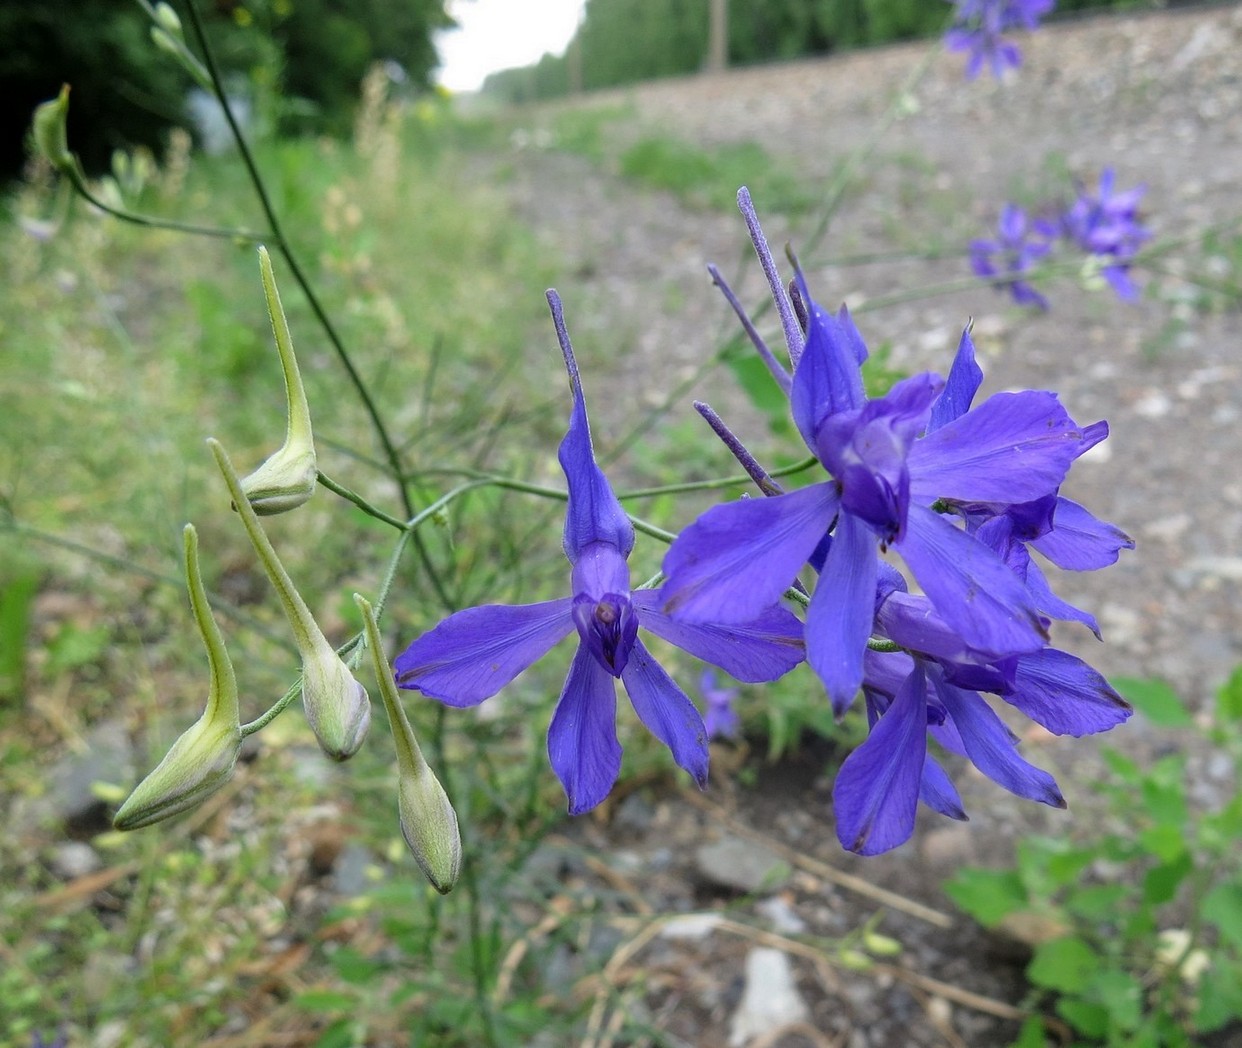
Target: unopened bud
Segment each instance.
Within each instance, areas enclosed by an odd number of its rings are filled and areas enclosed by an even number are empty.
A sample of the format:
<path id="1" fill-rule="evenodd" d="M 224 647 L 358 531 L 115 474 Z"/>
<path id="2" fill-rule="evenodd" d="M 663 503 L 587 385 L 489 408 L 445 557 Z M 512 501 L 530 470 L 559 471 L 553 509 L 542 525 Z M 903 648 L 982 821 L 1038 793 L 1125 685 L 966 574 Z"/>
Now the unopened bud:
<path id="1" fill-rule="evenodd" d="M 342 761 L 352 756 L 362 744 L 370 726 L 370 705 L 366 692 L 328 642 L 285 570 L 264 531 L 252 506 L 243 494 L 240 482 L 227 454 L 217 440 L 209 439 L 208 443 L 227 484 L 234 505 L 265 571 L 279 596 L 302 660 L 303 700 L 307 719 L 325 753 L 335 760 Z"/>
<path id="2" fill-rule="evenodd" d="M 302 678 L 302 693 L 306 718 L 324 752 L 334 760 L 344 761 L 355 754 L 367 736 L 371 722 L 370 703 L 366 690 L 355 678 L 343 661 L 325 640 L 313 653 L 303 655 Z"/>
<path id="3" fill-rule="evenodd" d="M 421 870 L 438 892 L 445 895 L 452 889 L 460 873 L 462 853 L 459 827 L 455 811 L 445 791 L 423 756 L 416 737 L 401 705 L 390 668 L 384 655 L 378 628 L 371 605 L 356 593 L 354 599 L 363 616 L 367 646 L 370 651 L 380 693 L 391 725 L 398 761 L 398 813 L 402 835 Z"/>
<path id="4" fill-rule="evenodd" d="M 207 650 L 210 673 L 209 693 L 206 707 L 199 720 L 178 738 L 160 763 L 135 789 L 113 818 L 116 830 L 135 830 L 193 808 L 226 783 L 230 778 L 242 744 L 238 695 L 234 672 L 221 634 L 210 610 L 198 565 L 196 532 L 191 524 L 184 529 L 187 584 L 195 620 Z"/>
<path id="5" fill-rule="evenodd" d="M 308 404 L 297 363 L 287 322 L 281 303 L 268 251 L 260 246 L 259 251 L 261 274 L 265 296 L 283 372 L 287 404 L 287 425 L 284 445 L 241 482 L 242 489 L 257 513 L 267 515 L 285 512 L 306 503 L 316 489 L 317 465 Z"/>
<path id="6" fill-rule="evenodd" d="M 174 9 L 167 2 L 158 2 L 154 8 L 154 20 L 159 27 L 174 37 L 181 38 L 183 34 L 181 22 Z"/>
<path id="7" fill-rule="evenodd" d="M 70 87 L 65 84 L 56 98 L 40 104 L 35 110 L 33 117 L 33 136 L 36 148 L 57 170 L 64 172 L 76 172 L 76 160 L 68 148 L 67 135 L 67 119 Z"/>

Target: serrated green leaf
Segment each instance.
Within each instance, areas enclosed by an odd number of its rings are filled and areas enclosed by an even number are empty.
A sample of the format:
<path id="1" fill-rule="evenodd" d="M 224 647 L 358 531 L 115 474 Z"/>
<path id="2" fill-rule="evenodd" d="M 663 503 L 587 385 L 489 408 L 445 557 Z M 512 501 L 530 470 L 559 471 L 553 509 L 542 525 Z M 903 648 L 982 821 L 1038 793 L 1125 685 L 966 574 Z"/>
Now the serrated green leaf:
<path id="1" fill-rule="evenodd" d="M 1094 974 L 1086 986 L 1085 993 L 1104 1007 L 1109 1013 L 1111 1024 L 1124 1030 L 1135 1030 L 1142 1020 L 1143 1005 L 1142 988 L 1138 980 L 1128 972 L 1115 968 L 1108 968 Z"/>
<path id="2" fill-rule="evenodd" d="M 1235 1020 L 1242 1019 L 1242 973 L 1236 964 L 1231 964 L 1221 957 L 1216 957 L 1204 974 L 1199 986 L 1198 1005 L 1195 1015 L 1195 1025 L 1199 1032 L 1212 1032 Z"/>
<path id="3" fill-rule="evenodd" d="M 1127 885 L 1117 884 L 1092 885 L 1074 890 L 1066 897 L 1064 905 L 1068 911 L 1083 918 L 1100 920 L 1114 917 L 1120 905 L 1131 889 Z"/>
<path id="4" fill-rule="evenodd" d="M 1030 1016 L 1023 1024 L 1018 1037 L 1009 1048 L 1047 1048 L 1047 1038 L 1043 1019 L 1039 1016 Z"/>
<path id="5" fill-rule="evenodd" d="M 1027 977 L 1037 985 L 1064 993 L 1078 992 L 1101 965 L 1101 956 L 1081 938 L 1067 937 L 1046 942 L 1038 947 L 1027 969 Z"/>
<path id="6" fill-rule="evenodd" d="M 1153 724 L 1162 727 L 1193 727 L 1193 720 L 1178 695 L 1167 683 L 1158 680 L 1122 677 L 1112 681 L 1114 688 L 1144 716 Z"/>
<path id="7" fill-rule="evenodd" d="M 1165 823 L 1146 829 L 1140 833 L 1139 840 L 1144 848 L 1163 862 L 1170 862 L 1180 857 L 1186 850 L 1184 828 Z"/>

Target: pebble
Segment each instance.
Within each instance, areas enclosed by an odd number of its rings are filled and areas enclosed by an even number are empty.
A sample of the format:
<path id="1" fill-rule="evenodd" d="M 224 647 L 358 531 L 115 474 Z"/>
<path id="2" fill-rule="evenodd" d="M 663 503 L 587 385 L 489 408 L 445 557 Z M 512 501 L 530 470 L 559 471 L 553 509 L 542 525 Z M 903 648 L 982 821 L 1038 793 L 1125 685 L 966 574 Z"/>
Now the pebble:
<path id="1" fill-rule="evenodd" d="M 787 955 L 780 950 L 757 946 L 748 953 L 745 964 L 745 984 L 741 1001 L 730 1021 L 729 1048 L 743 1048 L 761 1035 L 770 1035 L 775 1029 L 807 1020 L 810 1012 L 797 987 L 795 976 Z"/>
<path id="2" fill-rule="evenodd" d="M 90 845 L 84 842 L 70 840 L 57 845 L 49 860 L 49 865 L 52 871 L 63 880 L 71 881 L 94 872 L 102 867 L 102 860 Z"/>
<path id="3" fill-rule="evenodd" d="M 773 851 L 759 843 L 733 836 L 725 836 L 719 840 L 699 847 L 695 854 L 695 871 L 707 884 L 746 893 L 768 890 L 777 890 L 787 882 L 791 873 L 788 864 Z"/>

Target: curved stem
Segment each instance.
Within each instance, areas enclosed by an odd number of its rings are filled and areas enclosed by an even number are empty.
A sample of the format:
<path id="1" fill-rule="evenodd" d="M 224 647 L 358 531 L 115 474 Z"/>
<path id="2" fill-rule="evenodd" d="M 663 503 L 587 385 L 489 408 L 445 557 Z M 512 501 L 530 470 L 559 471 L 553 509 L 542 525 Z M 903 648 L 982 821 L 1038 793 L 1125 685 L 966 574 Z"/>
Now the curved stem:
<path id="1" fill-rule="evenodd" d="M 321 471 L 317 471 L 317 482 L 334 493 L 353 503 L 370 516 L 400 530 L 404 530 L 408 527 L 405 522 L 375 507 L 359 494 L 333 480 Z"/>
<path id="2" fill-rule="evenodd" d="M 124 222 L 150 228 L 156 228 L 196 235 L 230 239 L 240 239 L 258 242 L 270 240 L 274 243 L 280 243 L 280 237 L 272 232 L 262 233 L 240 228 L 228 228 L 205 226 L 148 216 L 115 208 L 93 193 L 84 178 L 72 172 L 69 177 L 75 191 L 96 208 Z"/>

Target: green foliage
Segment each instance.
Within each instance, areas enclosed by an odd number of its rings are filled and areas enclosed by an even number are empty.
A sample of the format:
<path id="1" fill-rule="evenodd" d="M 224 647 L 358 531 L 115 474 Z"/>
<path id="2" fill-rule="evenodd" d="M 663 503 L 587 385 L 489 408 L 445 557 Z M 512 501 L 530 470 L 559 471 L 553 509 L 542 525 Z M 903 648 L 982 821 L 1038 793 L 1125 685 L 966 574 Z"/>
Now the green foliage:
<path id="1" fill-rule="evenodd" d="M 1118 680 L 1115 686 L 1154 724 L 1187 732 L 1187 745 L 1145 766 L 1114 751 L 1104 753 L 1112 776 L 1098 787 L 1111 804 L 1112 831 L 1081 845 L 1062 838 L 1028 837 L 1020 842 L 1014 867 L 1005 869 L 963 868 L 944 887 L 956 904 L 988 928 L 1039 929 L 1027 974 L 1038 1000 L 1048 1002 L 1078 1036 L 1077 1045 L 1105 1045 L 1109 1048 L 1193 1048 L 1208 1034 L 1242 1020 L 1242 872 L 1237 844 L 1242 837 L 1242 786 L 1213 811 L 1193 816 L 1186 798 L 1186 778 L 1195 754 L 1211 744 L 1237 763 L 1242 756 L 1242 666 L 1220 690 L 1214 723 L 1200 729 L 1173 690 L 1160 681 Z M 1043 1048 L 1045 1025 L 1037 1016 L 1026 1024 L 1013 1048 Z"/>

